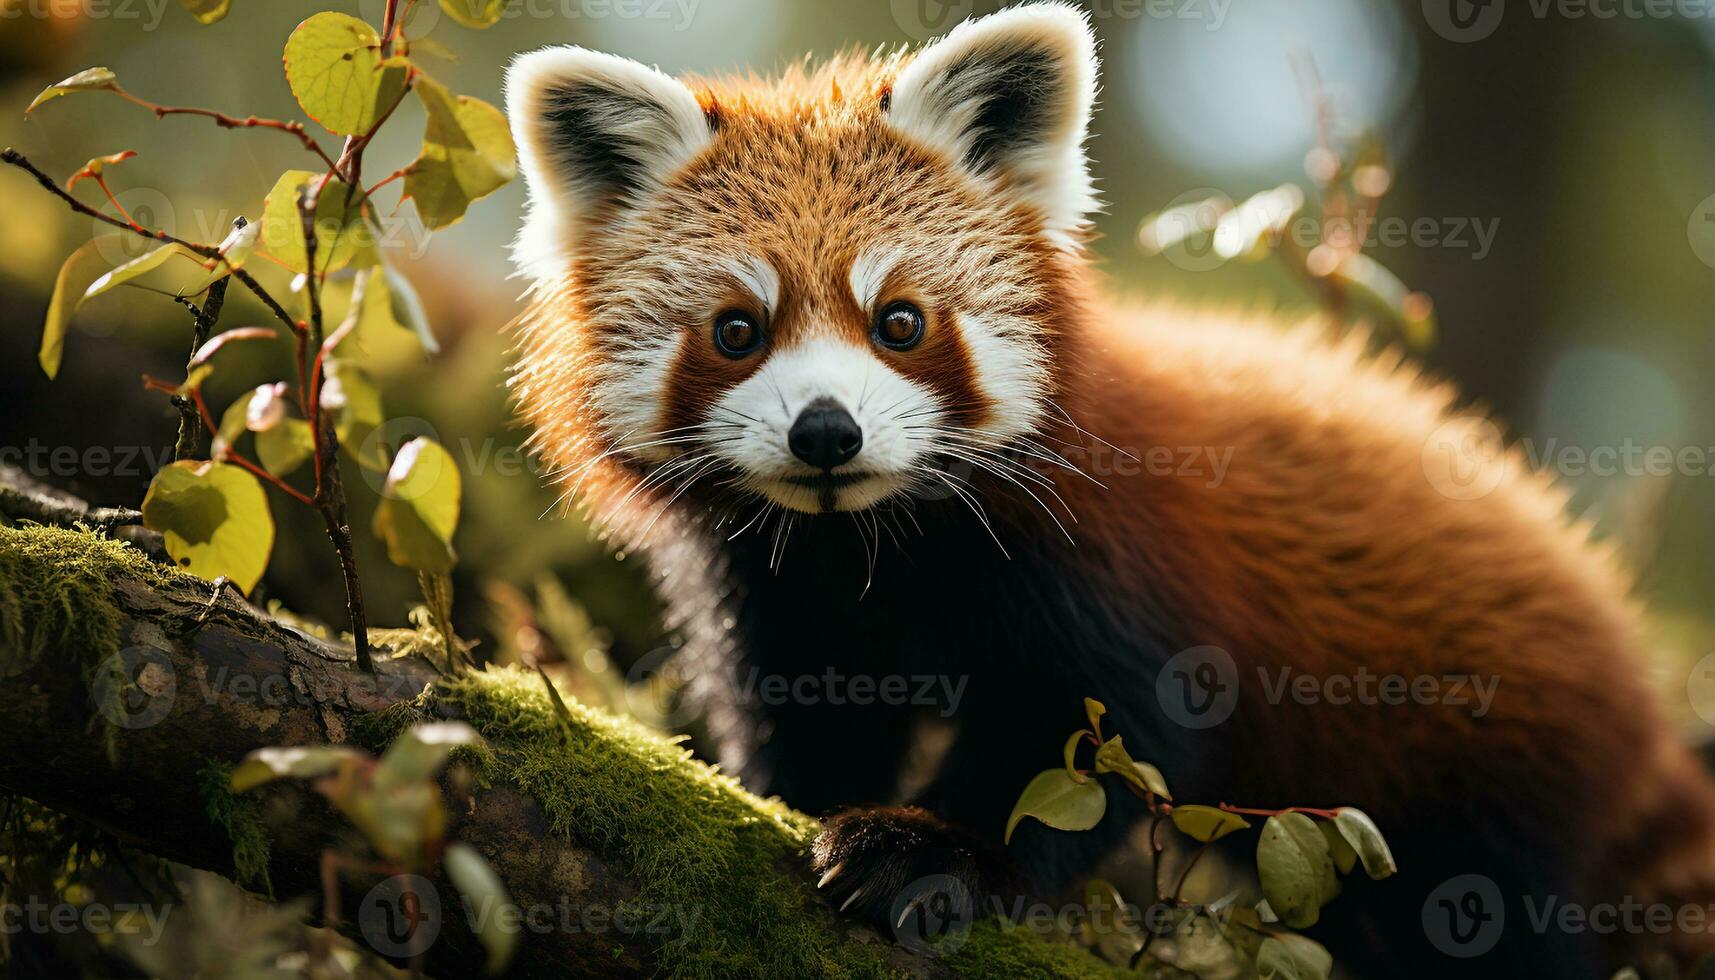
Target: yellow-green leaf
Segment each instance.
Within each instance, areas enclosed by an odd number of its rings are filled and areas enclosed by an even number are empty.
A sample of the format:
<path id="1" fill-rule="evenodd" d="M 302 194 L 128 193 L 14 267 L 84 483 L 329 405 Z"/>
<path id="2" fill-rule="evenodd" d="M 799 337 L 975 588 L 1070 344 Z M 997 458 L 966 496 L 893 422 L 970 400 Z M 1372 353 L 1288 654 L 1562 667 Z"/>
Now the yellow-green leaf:
<path id="1" fill-rule="evenodd" d="M 322 11 L 303 21 L 288 38 L 284 55 L 288 83 L 299 104 L 309 116 L 331 132 L 342 135 L 364 135 L 403 95 L 408 65 L 401 59 L 382 60 L 379 35 L 368 23 L 346 14 Z"/>
<path id="2" fill-rule="evenodd" d="M 196 261 L 196 256 L 177 245 L 163 245 L 106 273 L 95 280 L 84 293 L 82 299 L 86 301 L 158 268 L 175 255 L 181 255 Z"/>
<path id="3" fill-rule="evenodd" d="M 374 519 L 374 531 L 387 545 L 390 559 L 400 566 L 431 573 L 449 573 L 456 559 L 451 544 L 458 517 L 461 493 L 460 477 L 454 460 L 440 445 L 425 437 L 418 437 L 401 447 L 390 469 Z"/>
<path id="4" fill-rule="evenodd" d="M 247 594 L 255 587 L 267 565 L 276 532 L 264 490 L 252 474 L 234 465 L 210 461 L 180 461 L 158 470 L 142 503 L 144 525 L 163 534 L 167 552 L 182 569 L 209 580 L 225 576 Z"/>
<path id="5" fill-rule="evenodd" d="M 500 909 L 511 907 L 510 897 L 498 875 L 474 848 L 460 841 L 449 845 L 443 861 L 448 876 L 463 898 L 468 909 Z M 500 974 L 510 962 L 517 945 L 521 930 L 506 927 L 503 916 L 487 915 L 478 924 L 478 937 L 488 952 L 486 971 L 490 976 Z"/>
<path id="6" fill-rule="evenodd" d="M 382 792 L 412 782 L 429 780 L 439 772 L 454 749 L 463 746 L 481 745 L 482 740 L 480 735 L 466 723 L 457 720 L 416 725 L 395 739 L 381 758 L 374 776 L 374 786 Z"/>
<path id="7" fill-rule="evenodd" d="M 92 241 L 80 247 L 67 258 L 59 271 L 49 305 L 38 355 L 39 364 L 50 379 L 56 376 L 62 361 L 65 335 L 76 311 L 89 287 L 107 272 L 110 266 L 101 255 L 98 241 Z"/>
<path id="8" fill-rule="evenodd" d="M 1371 879 L 1386 878 L 1397 871 L 1397 865 L 1383 836 L 1371 818 L 1361 810 L 1351 807 L 1343 807 L 1336 812 L 1334 824 L 1339 833 L 1355 852 Z"/>
<path id="9" fill-rule="evenodd" d="M 1053 828 L 1069 831 L 1087 830 L 1095 826 L 1105 814 L 1106 794 L 1100 784 L 1092 779 L 1079 783 L 1062 767 L 1041 772 L 1031 780 L 1019 798 L 1007 822 L 1004 839 L 1007 843 L 1017 825 L 1026 817 L 1032 817 Z"/>
<path id="10" fill-rule="evenodd" d="M 455 97 L 442 85 L 422 76 L 414 87 L 429 116 L 420 157 L 406 169 L 404 196 L 412 199 L 422 219 L 430 229 L 440 229 L 461 220 L 471 203 L 507 184 L 516 174 L 515 148 L 504 115 L 492 105 L 467 96 Z"/>
<path id="11" fill-rule="evenodd" d="M 322 181 L 323 174 L 293 169 L 281 175 L 265 200 L 259 246 L 293 271 L 303 273 L 307 271 L 307 245 L 305 240 L 300 199 L 308 184 Z M 324 273 L 344 268 L 364 247 L 372 247 L 371 237 L 347 185 L 336 179 L 329 179 L 317 197 L 314 224 L 316 239 L 316 268 Z"/>
<path id="12" fill-rule="evenodd" d="M 1196 840 L 1207 843 L 1217 840 L 1236 831 L 1249 828 L 1250 824 L 1240 815 L 1204 805 L 1188 805 L 1175 808 L 1170 815 L 1177 829 Z"/>
<path id="13" fill-rule="evenodd" d="M 326 374 L 321 395 L 321 409 L 334 413 L 336 435 L 341 447 L 366 468 L 386 472 L 390 465 L 384 445 L 369 443 L 369 436 L 385 421 L 379 390 L 364 372 L 348 361 L 331 359 L 323 365 Z"/>
<path id="14" fill-rule="evenodd" d="M 481 29 L 491 26 L 500 20 L 511 0 L 439 0 L 442 10 L 455 21 L 468 28 Z"/>
<path id="15" fill-rule="evenodd" d="M 314 452 L 314 436 L 307 421 L 296 418 L 285 418 L 277 426 L 256 433 L 256 453 L 261 464 L 271 474 L 277 476 L 288 475 L 310 459 Z"/>
<path id="16" fill-rule="evenodd" d="M 180 0 L 181 5 L 201 24 L 208 25 L 218 22 L 226 16 L 230 7 L 231 0 Z"/>
<path id="17" fill-rule="evenodd" d="M 1095 758 L 1095 772 L 1100 773 L 1111 773 L 1119 775 L 1138 790 L 1147 792 L 1171 801 L 1164 778 L 1158 769 L 1150 764 L 1133 760 L 1123 745 L 1122 736 L 1115 735 L 1098 748 Z"/>
<path id="18" fill-rule="evenodd" d="M 1257 975 L 1262 980 L 1328 980 L 1332 973 L 1333 961 L 1331 954 L 1316 942 L 1303 936 L 1289 933 L 1282 933 L 1264 938 L 1259 949 L 1256 962 Z"/>
<path id="19" fill-rule="evenodd" d="M 310 778 L 327 775 L 363 760 L 364 754 L 357 750 L 340 746 L 293 746 L 261 748 L 248 754 L 240 765 L 233 770 L 229 778 L 229 784 L 233 792 L 240 793 L 272 781 L 285 778 Z"/>
<path id="20" fill-rule="evenodd" d="M 1338 894 L 1339 886 L 1327 841 L 1309 818 L 1300 813 L 1290 812 L 1273 816 L 1266 821 L 1258 843 L 1256 855 L 1258 873 L 1263 893 L 1270 907 L 1280 920 L 1295 929 L 1309 928 L 1319 920 L 1320 908 Z"/>
<path id="21" fill-rule="evenodd" d="M 1316 821 L 1316 825 L 1328 842 L 1329 852 L 1337 871 L 1342 875 L 1349 874 L 1358 863 L 1358 857 L 1355 851 L 1339 832 L 1331 821 Z"/>
<path id="22" fill-rule="evenodd" d="M 106 67 L 93 67 L 79 72 L 43 90 L 30 104 L 25 111 L 26 116 L 45 102 L 74 92 L 100 90 L 113 90 L 116 86 L 116 74 Z"/>
<path id="23" fill-rule="evenodd" d="M 1107 710 L 1102 702 L 1086 697 L 1082 700 L 1092 729 L 1098 727 L 1100 718 L 1105 715 Z"/>

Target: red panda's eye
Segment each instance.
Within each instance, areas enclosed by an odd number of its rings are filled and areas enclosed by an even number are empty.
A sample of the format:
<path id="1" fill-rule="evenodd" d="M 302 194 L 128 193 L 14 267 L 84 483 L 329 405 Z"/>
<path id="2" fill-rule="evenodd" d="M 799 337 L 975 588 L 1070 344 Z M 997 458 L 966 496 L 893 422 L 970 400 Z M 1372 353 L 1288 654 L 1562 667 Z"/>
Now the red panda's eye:
<path id="1" fill-rule="evenodd" d="M 745 357 L 760 347 L 763 339 L 763 331 L 749 314 L 738 310 L 731 310 L 721 313 L 716 321 L 714 335 L 716 347 L 725 356 L 735 359 Z"/>
<path id="2" fill-rule="evenodd" d="M 903 351 L 914 347 L 922 338 L 926 327 L 924 315 L 915 305 L 904 301 L 898 301 L 890 304 L 882 310 L 876 321 L 875 336 L 878 342 L 891 349 Z"/>

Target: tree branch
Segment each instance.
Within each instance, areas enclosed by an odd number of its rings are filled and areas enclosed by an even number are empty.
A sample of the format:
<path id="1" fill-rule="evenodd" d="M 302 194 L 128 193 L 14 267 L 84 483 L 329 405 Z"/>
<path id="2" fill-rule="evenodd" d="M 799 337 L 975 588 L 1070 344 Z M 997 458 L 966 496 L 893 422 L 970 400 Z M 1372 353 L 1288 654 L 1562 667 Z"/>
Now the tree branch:
<path id="1" fill-rule="evenodd" d="M 116 562 L 112 569 L 90 569 L 89 587 L 118 613 L 118 648 L 146 652 L 155 673 L 133 678 L 150 696 L 135 723 L 117 727 L 117 765 L 97 735 L 88 734 L 92 697 L 76 664 L 104 652 L 65 648 L 29 663 L 29 630 L 0 629 L 0 718 L 0 791 L 27 797 L 106 831 L 121 841 L 170 860 L 232 876 L 237 872 L 227 830 L 211 822 L 199 777 L 210 765 L 230 765 L 258 747 L 347 742 L 366 716 L 418 695 L 436 674 L 422 657 L 377 660 L 375 674 L 357 672 L 352 651 L 266 617 L 228 591 L 171 571 L 149 576 Z M 519 908 L 619 909 L 640 891 L 619 853 L 580 847 L 552 828 L 541 806 L 515 786 L 498 779 L 493 785 L 451 790 L 452 836 L 475 847 L 491 863 Z M 525 933 L 508 977 L 651 976 L 658 970 L 653 940 L 613 929 L 561 928 Z M 321 894 L 320 857 L 331 842 L 349 838 L 351 829 L 305 787 L 287 784 L 270 791 L 262 810 L 274 810 L 269 871 L 276 895 Z M 422 968 L 432 976 L 481 976 L 485 954 L 445 880 L 434 882 L 447 903 L 438 938 L 423 956 Z M 946 977 L 952 972 L 946 961 L 916 956 L 859 925 L 824 915 L 836 944 L 862 945 L 904 976 Z M 350 875 L 340 880 L 340 906 L 355 910 L 375 880 Z M 15 575 L 30 575 L 22 556 L 0 554 Z M 360 926 L 348 918 L 341 927 L 363 944 Z M 88 563 L 88 554 L 66 554 L 61 564 Z M 637 778 L 686 778 L 673 773 L 639 773 Z M 758 909 L 777 907 L 758 895 Z"/>

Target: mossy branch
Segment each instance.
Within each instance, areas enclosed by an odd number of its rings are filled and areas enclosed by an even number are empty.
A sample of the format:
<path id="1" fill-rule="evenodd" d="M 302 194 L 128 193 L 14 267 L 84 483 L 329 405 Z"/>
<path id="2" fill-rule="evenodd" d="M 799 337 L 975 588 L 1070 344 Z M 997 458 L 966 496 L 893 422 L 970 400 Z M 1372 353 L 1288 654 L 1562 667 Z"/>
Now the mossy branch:
<path id="1" fill-rule="evenodd" d="M 490 748 L 475 759 L 477 781 L 448 779 L 451 834 L 484 854 L 520 908 L 598 910 L 611 918 L 622 910 L 663 909 L 673 932 L 562 928 L 526 933 L 509 976 L 950 976 L 982 967 L 997 947 L 1014 964 L 1039 960 L 1040 975 L 1059 975 L 1069 961 L 1097 963 L 1079 950 L 981 928 L 953 958 L 921 957 L 827 911 L 805 874 L 802 854 L 815 822 L 775 802 L 759 800 L 667 738 L 570 700 L 559 710 L 536 674 L 504 670 L 442 680 L 423 658 L 377 656 L 374 675 L 358 672 L 352 651 L 259 613 L 231 593 L 152 561 L 140 550 L 92 531 L 0 522 L 0 716 L 12 720 L 0 735 L 0 792 L 31 798 L 161 857 L 239 878 L 282 898 L 319 892 L 319 855 L 334 842 L 355 840 L 343 821 L 303 787 L 282 784 L 243 802 L 209 796 L 209 775 L 266 746 L 357 742 L 377 749 L 413 719 L 461 716 L 483 732 Z M 438 882 L 447 912 L 423 964 L 430 976 L 479 975 L 485 955 L 451 889 Z M 99 703 L 97 678 L 116 663 L 134 688 L 123 703 Z M 356 909 L 375 880 L 344 880 L 341 905 Z"/>

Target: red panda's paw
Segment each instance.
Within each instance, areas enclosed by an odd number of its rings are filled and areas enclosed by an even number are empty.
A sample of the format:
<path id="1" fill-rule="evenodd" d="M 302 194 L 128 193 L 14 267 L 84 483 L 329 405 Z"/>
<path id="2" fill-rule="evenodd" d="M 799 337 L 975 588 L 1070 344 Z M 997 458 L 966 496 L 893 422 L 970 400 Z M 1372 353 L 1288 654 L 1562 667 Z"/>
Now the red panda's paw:
<path id="1" fill-rule="evenodd" d="M 909 946 L 934 941 L 970 924 L 975 918 L 1006 908 L 1011 899 L 1024 892 L 1024 878 L 1008 855 L 967 831 L 950 824 L 929 811 L 918 807 L 870 807 L 842 810 L 824 818 L 822 831 L 811 847 L 812 864 L 822 896 L 841 913 L 865 920 Z"/>

